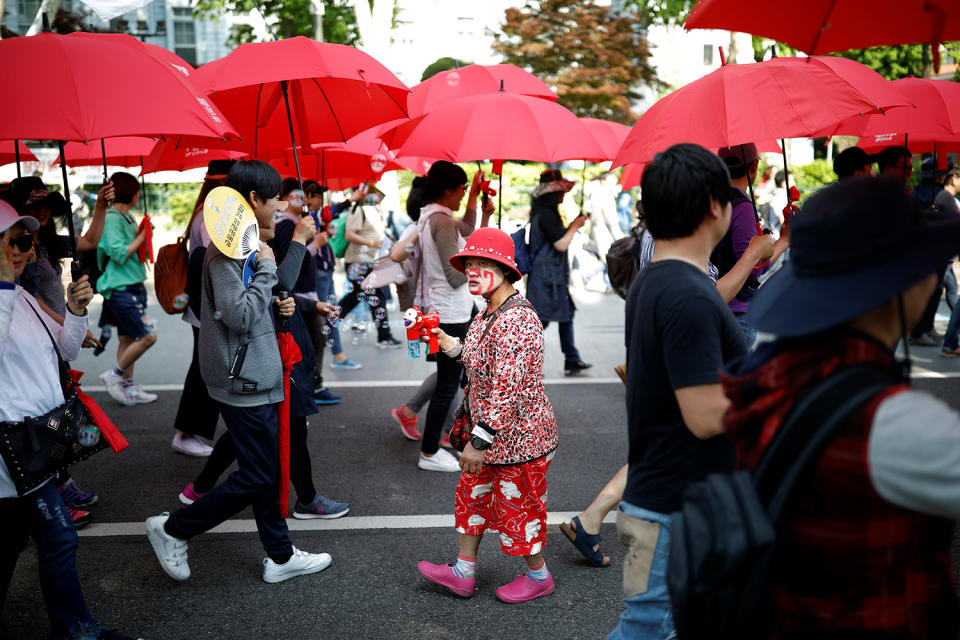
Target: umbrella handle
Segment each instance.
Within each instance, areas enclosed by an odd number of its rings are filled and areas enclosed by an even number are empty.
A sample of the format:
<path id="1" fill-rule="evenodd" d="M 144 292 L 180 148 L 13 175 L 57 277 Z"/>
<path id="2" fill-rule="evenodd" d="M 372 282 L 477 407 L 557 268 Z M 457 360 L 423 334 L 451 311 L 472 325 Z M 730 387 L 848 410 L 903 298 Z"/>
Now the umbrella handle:
<path id="1" fill-rule="evenodd" d="M 278 321 L 278 328 L 279 332 L 284 333 L 289 333 L 289 319 L 285 317 L 280 317 Z M 280 301 L 288 300 L 289 295 L 287 291 L 283 290 L 278 292 L 278 297 Z"/>

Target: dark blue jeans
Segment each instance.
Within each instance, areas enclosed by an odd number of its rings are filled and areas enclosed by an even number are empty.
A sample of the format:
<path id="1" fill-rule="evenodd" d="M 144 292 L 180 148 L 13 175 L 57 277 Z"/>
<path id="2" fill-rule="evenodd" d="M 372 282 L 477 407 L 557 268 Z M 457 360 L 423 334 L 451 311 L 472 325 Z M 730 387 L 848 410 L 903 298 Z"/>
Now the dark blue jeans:
<path id="1" fill-rule="evenodd" d="M 51 625 L 51 636 L 57 639 L 96 638 L 102 630 L 100 623 L 91 615 L 85 603 L 76 566 L 76 551 L 79 545 L 77 532 L 53 481 L 49 481 L 28 496 L 0 500 L 0 575 L 0 610 L 2 608 L 19 554 L 26 548 L 30 537 L 36 542 L 40 587 Z"/>
<path id="2" fill-rule="evenodd" d="M 277 406 L 235 407 L 220 403 L 219 407 L 236 452 L 238 467 L 226 480 L 193 504 L 172 514 L 165 526 L 165 532 L 183 541 L 209 530 L 237 514 L 248 506 L 252 506 L 262 544 L 268 556 L 277 563 L 285 563 L 293 553 L 286 522 L 280 515 L 278 495 L 278 480 L 279 464 Z"/>
<path id="3" fill-rule="evenodd" d="M 566 362 L 575 362 L 582 359 L 574 343 L 574 337 L 573 320 L 564 322 L 559 322 L 559 336 L 562 350 Z M 550 322 L 543 322 L 543 329 L 546 330 Z"/>

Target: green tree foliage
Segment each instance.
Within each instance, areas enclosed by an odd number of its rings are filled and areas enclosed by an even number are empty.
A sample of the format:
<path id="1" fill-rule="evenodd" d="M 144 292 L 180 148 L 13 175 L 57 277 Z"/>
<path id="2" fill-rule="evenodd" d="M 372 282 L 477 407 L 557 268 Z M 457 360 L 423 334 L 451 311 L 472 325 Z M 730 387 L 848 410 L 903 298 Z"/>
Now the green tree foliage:
<path id="1" fill-rule="evenodd" d="M 244 13 L 252 11 L 261 11 L 268 23 L 274 24 L 277 37 L 283 39 L 301 35 L 313 38 L 315 34 L 314 16 L 310 12 L 310 0 L 197 0 L 194 13 L 197 17 L 216 18 L 225 13 Z M 350 45 L 356 45 L 359 40 L 355 13 L 351 0 L 324 0 L 323 31 L 324 41 Z M 250 25 L 236 25 L 227 43 L 234 46 L 257 40 Z"/>
<path id="2" fill-rule="evenodd" d="M 580 116 L 590 116 L 633 125 L 637 118 L 630 105 L 641 98 L 639 89 L 642 84 L 660 87 L 656 73 L 649 63 L 650 50 L 647 41 L 635 30 L 635 21 L 596 4 L 593 0 L 527 0 L 523 7 L 507 9 L 500 33 L 495 33 L 493 47 L 503 58 L 504 62 L 519 66 L 535 74 L 558 93 L 559 102 Z"/>
<path id="3" fill-rule="evenodd" d="M 844 57 L 858 61 L 874 70 L 887 79 L 894 80 L 909 77 L 924 77 L 926 67 L 932 63 L 928 45 L 913 44 L 852 50 L 836 54 Z M 953 61 L 960 62 L 960 42 L 952 42 L 943 44 L 946 51 L 941 56 L 941 63 Z M 953 79 L 960 80 L 960 71 Z"/>
<path id="4" fill-rule="evenodd" d="M 682 24 L 695 4 L 695 0 L 627 0 L 622 4 L 625 10 L 635 10 L 639 19 L 644 27 L 655 25 L 671 25 Z"/>
<path id="5" fill-rule="evenodd" d="M 472 62 L 463 61 L 449 57 L 442 57 L 437 60 L 426 67 L 423 72 L 420 81 L 424 81 L 440 72 L 449 70 L 465 66 L 472 64 Z"/>

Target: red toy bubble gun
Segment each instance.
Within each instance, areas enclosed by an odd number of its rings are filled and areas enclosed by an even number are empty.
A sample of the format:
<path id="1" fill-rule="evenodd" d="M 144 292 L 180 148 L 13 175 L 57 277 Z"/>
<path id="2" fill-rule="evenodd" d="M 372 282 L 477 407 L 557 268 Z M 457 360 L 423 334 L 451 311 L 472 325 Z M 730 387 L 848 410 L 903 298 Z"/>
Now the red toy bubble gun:
<path id="1" fill-rule="evenodd" d="M 405 311 L 404 316 L 404 324 L 406 329 L 408 342 L 408 354 L 414 358 L 418 358 L 420 354 L 420 342 L 422 337 L 429 337 L 428 354 L 433 354 L 439 351 L 438 337 L 432 333 L 432 329 L 439 327 L 440 318 L 438 312 L 434 312 L 424 315 L 418 305 Z"/>

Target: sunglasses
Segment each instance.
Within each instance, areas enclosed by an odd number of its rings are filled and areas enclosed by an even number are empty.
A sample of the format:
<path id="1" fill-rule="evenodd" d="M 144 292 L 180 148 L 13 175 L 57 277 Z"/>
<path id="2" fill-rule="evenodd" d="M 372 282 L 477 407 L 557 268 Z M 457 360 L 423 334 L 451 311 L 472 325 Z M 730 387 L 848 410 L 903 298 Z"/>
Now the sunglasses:
<path id="1" fill-rule="evenodd" d="M 14 238 L 10 239 L 9 242 L 12 247 L 16 247 L 21 253 L 27 253 L 32 249 L 34 242 L 32 235 L 28 234 L 24 234 Z"/>

